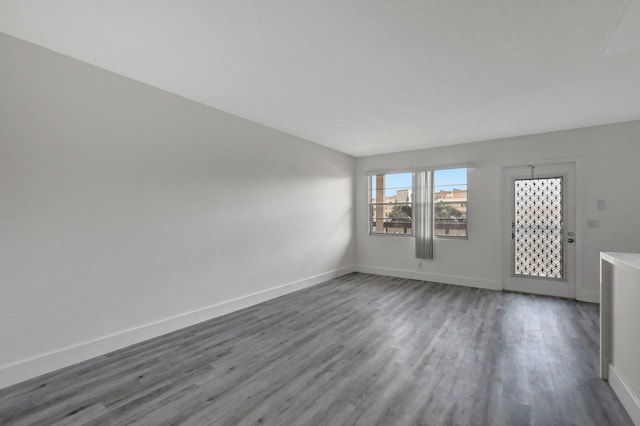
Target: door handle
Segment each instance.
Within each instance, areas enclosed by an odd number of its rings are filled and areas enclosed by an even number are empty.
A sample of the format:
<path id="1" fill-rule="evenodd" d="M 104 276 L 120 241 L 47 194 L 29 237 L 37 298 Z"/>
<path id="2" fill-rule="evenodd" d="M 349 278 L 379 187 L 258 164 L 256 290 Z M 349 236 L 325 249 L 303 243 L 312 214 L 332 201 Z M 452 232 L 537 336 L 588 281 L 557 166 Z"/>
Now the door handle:
<path id="1" fill-rule="evenodd" d="M 572 238 L 568 238 L 567 241 L 569 243 L 574 243 L 575 240 Z"/>

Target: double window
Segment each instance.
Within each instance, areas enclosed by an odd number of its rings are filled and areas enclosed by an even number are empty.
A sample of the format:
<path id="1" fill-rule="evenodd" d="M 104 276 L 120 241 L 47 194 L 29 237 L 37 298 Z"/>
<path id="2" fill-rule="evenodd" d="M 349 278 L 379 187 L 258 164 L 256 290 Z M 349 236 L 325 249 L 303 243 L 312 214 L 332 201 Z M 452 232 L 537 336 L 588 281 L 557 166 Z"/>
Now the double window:
<path id="1" fill-rule="evenodd" d="M 413 236 L 415 229 L 423 227 L 427 234 L 439 238 L 468 238 L 468 199 L 467 168 L 429 170 L 420 172 L 375 174 L 369 177 L 370 197 L 369 204 L 370 234 L 375 235 L 379 234 Z M 416 211 L 415 199 L 423 200 Z M 416 218 L 414 213 L 419 213 L 420 220 Z M 424 222 L 416 225 L 416 220 Z M 425 183 L 420 183 L 421 176 Z M 428 211 L 420 212 L 421 208 Z"/>

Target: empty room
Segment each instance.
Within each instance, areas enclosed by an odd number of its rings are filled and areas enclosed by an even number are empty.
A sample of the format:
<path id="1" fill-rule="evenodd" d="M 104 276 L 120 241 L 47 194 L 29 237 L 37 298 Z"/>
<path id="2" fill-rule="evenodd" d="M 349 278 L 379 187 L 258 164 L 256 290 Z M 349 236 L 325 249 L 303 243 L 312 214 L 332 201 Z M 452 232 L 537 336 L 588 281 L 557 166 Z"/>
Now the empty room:
<path id="1" fill-rule="evenodd" d="M 487 0 L 483 2 L 305 1 L 38 1 L 0 0 L 0 425 L 640 425 L 640 70 L 640 0 L 573 2 Z"/>

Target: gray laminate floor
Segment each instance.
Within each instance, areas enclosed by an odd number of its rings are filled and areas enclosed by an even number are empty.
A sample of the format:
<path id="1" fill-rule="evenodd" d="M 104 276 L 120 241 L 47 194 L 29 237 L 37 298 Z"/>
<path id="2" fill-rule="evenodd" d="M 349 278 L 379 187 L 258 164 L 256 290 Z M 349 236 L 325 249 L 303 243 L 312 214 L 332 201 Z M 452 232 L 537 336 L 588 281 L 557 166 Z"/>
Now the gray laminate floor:
<path id="1" fill-rule="evenodd" d="M 598 336 L 598 305 L 529 295 L 497 292 L 362 274 L 352 274 L 328 282 L 13 386 L 0 391 L 0 424 L 189 424 L 346 425 L 350 424 L 511 425 L 628 425 L 632 423 L 607 383 L 597 378 Z"/>

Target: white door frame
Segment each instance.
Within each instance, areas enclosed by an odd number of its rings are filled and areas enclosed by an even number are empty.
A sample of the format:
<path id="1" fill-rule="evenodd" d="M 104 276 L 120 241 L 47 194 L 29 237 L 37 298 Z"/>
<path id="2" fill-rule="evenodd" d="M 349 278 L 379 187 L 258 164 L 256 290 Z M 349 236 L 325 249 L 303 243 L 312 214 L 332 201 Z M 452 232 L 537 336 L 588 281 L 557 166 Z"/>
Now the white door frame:
<path id="1" fill-rule="evenodd" d="M 500 213 L 500 225 L 498 231 L 500 258 L 498 273 L 503 291 L 505 287 L 505 275 L 511 264 L 511 257 L 504 254 L 509 252 L 505 245 L 511 246 L 511 227 L 505 225 L 510 225 L 511 216 L 504 204 L 509 200 L 505 200 L 505 180 L 508 169 L 519 167 L 536 166 L 550 166 L 570 163 L 574 165 L 574 187 L 575 219 L 574 225 L 575 241 L 574 285 L 570 294 L 558 295 L 564 297 L 569 297 L 592 302 L 597 302 L 597 294 L 590 292 L 584 292 L 582 284 L 583 246 L 582 242 L 583 238 L 582 187 L 579 183 L 582 181 L 582 159 L 571 157 L 569 158 L 539 159 L 534 161 L 511 163 L 503 163 L 499 180 L 500 188 L 498 200 Z"/>

